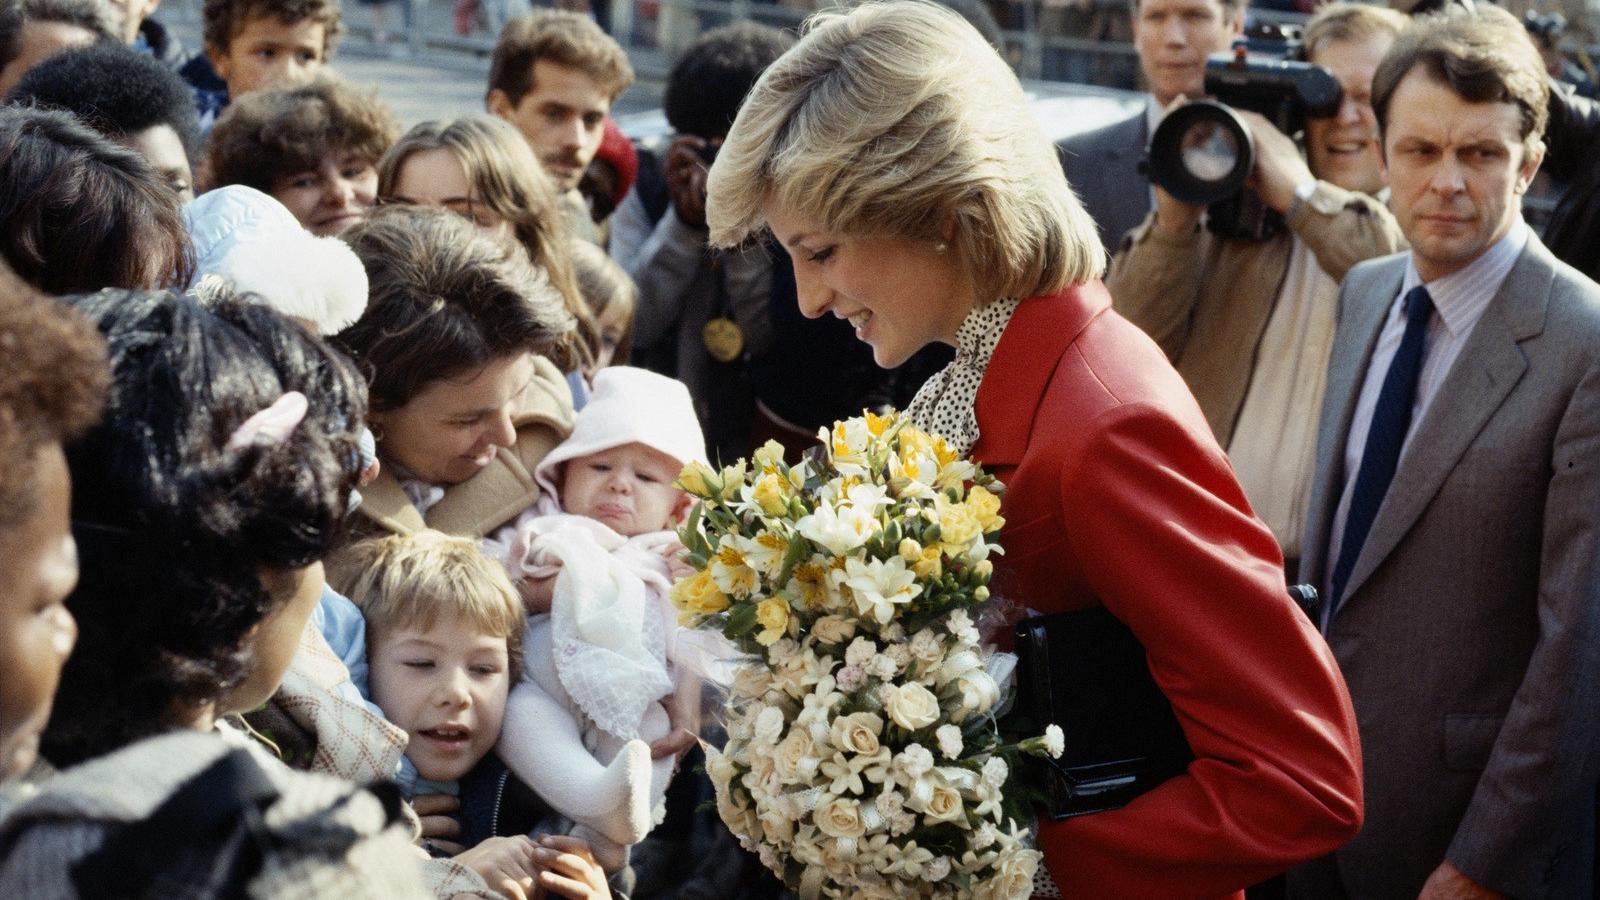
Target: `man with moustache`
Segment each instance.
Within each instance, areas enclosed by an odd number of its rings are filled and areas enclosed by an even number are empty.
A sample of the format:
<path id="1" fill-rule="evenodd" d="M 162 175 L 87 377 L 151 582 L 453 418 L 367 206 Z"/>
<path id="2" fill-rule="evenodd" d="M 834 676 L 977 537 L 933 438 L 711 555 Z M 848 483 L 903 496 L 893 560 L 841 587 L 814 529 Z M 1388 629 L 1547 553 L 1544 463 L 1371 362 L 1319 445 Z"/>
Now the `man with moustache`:
<path id="1" fill-rule="evenodd" d="M 1271 528 L 1292 568 L 1297 558 L 1316 449 L 1317 418 L 1337 317 L 1338 282 L 1355 262 L 1396 252 L 1404 243 L 1397 222 L 1376 196 L 1383 187 L 1377 128 L 1370 101 L 1372 74 L 1408 19 L 1393 10 L 1354 2 L 1324 6 L 1307 24 L 1304 40 L 1310 62 L 1326 67 L 1343 86 L 1343 104 L 1333 117 L 1307 120 L 1304 160 L 1294 142 L 1257 113 L 1240 111 L 1253 133 L 1257 159 L 1249 187 L 1269 206 L 1284 216 L 1289 229 L 1262 242 L 1220 237 L 1201 226 L 1206 207 L 1183 203 L 1155 186 L 1156 208 L 1130 235 L 1114 259 L 1107 280 L 1116 308 L 1156 340 L 1188 382 L 1220 443 L 1227 449 L 1253 509 Z"/>
<path id="2" fill-rule="evenodd" d="M 1357 265 L 1346 276 L 1323 411 L 1301 577 L 1325 589 L 1319 620 L 1352 694 L 1363 749 L 1366 816 L 1362 833 L 1335 854 L 1290 872 L 1290 894 L 1305 898 L 1590 898 L 1600 684 L 1600 286 L 1556 259 L 1520 217 L 1521 198 L 1542 162 L 1549 87 L 1538 55 L 1519 21 L 1486 5 L 1419 18 L 1398 39 L 1375 73 L 1373 95 L 1396 217 L 1412 248 L 1408 253 Z"/>
<path id="3" fill-rule="evenodd" d="M 1232 38 L 1242 33 L 1247 0 L 1132 0 L 1132 26 L 1135 50 L 1151 96 L 1145 110 L 1117 122 L 1067 138 L 1059 144 L 1066 176 L 1097 225 L 1103 244 L 1114 254 L 1125 234 L 1142 220 L 1153 206 L 1150 183 L 1138 168 L 1150 138 L 1165 111 L 1178 96 L 1199 97 L 1204 93 L 1204 74 L 1207 55 L 1227 50 Z"/>
<path id="4" fill-rule="evenodd" d="M 510 20 L 502 31 L 492 56 L 486 99 L 487 111 L 516 125 L 559 190 L 574 234 L 598 243 L 599 233 L 578 185 L 604 139 L 604 123 L 613 103 L 633 83 L 634 73 L 622 47 L 587 16 L 565 10 L 545 9 Z"/>

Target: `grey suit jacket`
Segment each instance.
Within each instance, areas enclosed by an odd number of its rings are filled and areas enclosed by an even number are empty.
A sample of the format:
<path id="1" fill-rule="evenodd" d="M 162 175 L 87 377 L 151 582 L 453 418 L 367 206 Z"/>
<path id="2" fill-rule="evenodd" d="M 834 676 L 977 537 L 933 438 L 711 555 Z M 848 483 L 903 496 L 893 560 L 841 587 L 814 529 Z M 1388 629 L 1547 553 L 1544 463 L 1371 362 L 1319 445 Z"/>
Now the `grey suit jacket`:
<path id="1" fill-rule="evenodd" d="M 1109 255 L 1116 253 L 1124 236 L 1141 222 L 1152 208 L 1150 181 L 1137 170 L 1149 140 L 1145 110 L 1141 110 L 1132 117 L 1067 138 L 1058 145 L 1067 179 L 1096 223 Z"/>
<path id="2" fill-rule="evenodd" d="M 1533 237 L 1484 313 L 1408 443 L 1327 634 L 1353 697 L 1363 747 L 1366 818 L 1361 834 L 1335 855 L 1291 872 L 1291 893 L 1300 897 L 1413 898 L 1433 868 L 1447 858 L 1473 880 L 1514 897 L 1589 897 L 1600 687 L 1600 287 L 1554 257 Z M 1363 263 L 1350 271 L 1342 286 L 1340 320 L 1330 365 L 1300 580 L 1323 584 L 1331 523 L 1346 479 L 1344 453 L 1353 412 L 1384 318 L 1400 287 L 1408 256 L 1403 254 Z"/>

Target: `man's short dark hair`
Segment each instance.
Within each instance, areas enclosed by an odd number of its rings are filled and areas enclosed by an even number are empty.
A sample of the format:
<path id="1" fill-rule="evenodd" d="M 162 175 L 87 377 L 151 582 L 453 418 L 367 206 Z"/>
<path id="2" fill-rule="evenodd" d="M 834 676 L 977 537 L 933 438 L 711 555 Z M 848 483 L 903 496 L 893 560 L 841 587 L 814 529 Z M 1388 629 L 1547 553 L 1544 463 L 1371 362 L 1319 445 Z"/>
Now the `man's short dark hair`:
<path id="1" fill-rule="evenodd" d="M 763 71 L 781 56 L 794 42 L 790 37 L 774 28 L 751 22 L 740 22 L 707 32 L 692 44 L 676 62 L 668 75 L 663 102 L 665 116 L 675 131 L 705 138 L 720 138 L 726 136 L 743 101 Z"/>
<path id="2" fill-rule="evenodd" d="M 492 55 L 487 91 L 500 90 L 514 107 L 534 87 L 533 70 L 536 62 L 541 60 L 584 72 L 613 102 L 633 83 L 635 75 L 624 50 L 589 17 L 565 10 L 543 9 L 513 19 L 503 28 Z"/>
<path id="3" fill-rule="evenodd" d="M 1372 104 L 1381 133 L 1387 133 L 1389 105 L 1399 85 L 1409 73 L 1418 67 L 1469 103 L 1509 103 L 1519 108 L 1523 144 L 1529 147 L 1542 138 L 1548 116 L 1549 85 L 1543 62 L 1522 24 L 1508 12 L 1497 7 L 1482 5 L 1472 8 L 1451 6 L 1440 12 L 1415 18 L 1396 40 L 1374 74 Z"/>
<path id="4" fill-rule="evenodd" d="M 187 282 L 193 263 L 187 232 L 182 222 L 178 194 L 161 181 L 141 154 L 105 138 L 66 112 L 16 106 L 0 108 L 0 253 L 18 275 L 41 290 L 58 295 L 110 287 L 144 288 Z"/>
<path id="5" fill-rule="evenodd" d="M 149 55 L 118 44 L 103 44 L 58 54 L 32 68 L 13 89 L 8 100 L 61 109 L 71 113 L 106 136 L 123 142 L 155 126 L 168 125 L 176 133 L 190 158 L 194 160 L 198 145 L 195 104 L 191 90 L 177 74 Z"/>
<path id="6" fill-rule="evenodd" d="M 97 0 L 0 0 L 0 69 L 8 65 L 22 53 L 23 25 L 29 22 L 49 22 L 75 25 L 95 34 L 100 41 L 115 42 L 118 38 L 106 4 Z"/>

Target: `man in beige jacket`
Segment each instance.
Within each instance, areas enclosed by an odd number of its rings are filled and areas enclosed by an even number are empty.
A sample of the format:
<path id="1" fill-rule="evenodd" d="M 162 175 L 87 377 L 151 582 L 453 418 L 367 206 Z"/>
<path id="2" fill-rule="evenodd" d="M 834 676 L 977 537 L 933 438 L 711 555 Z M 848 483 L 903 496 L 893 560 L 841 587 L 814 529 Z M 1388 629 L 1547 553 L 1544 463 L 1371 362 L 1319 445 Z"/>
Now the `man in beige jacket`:
<path id="1" fill-rule="evenodd" d="M 1402 250 L 1404 241 L 1396 220 L 1375 196 L 1383 189 L 1377 126 L 1369 100 L 1373 72 L 1407 19 L 1383 7 L 1338 3 L 1323 8 L 1308 24 L 1304 35 L 1309 60 L 1328 69 L 1343 86 L 1344 98 L 1337 116 L 1307 122 L 1304 159 L 1294 141 L 1257 114 L 1240 111 L 1253 132 L 1257 165 L 1248 184 L 1267 205 L 1284 215 L 1289 230 L 1262 242 L 1223 238 L 1203 228 L 1204 208 L 1183 203 L 1156 187 L 1156 206 L 1114 259 L 1107 281 L 1118 310 L 1154 337 L 1190 385 L 1220 443 L 1228 450 L 1241 483 L 1258 515 L 1269 525 L 1289 560 L 1298 559 L 1306 498 L 1314 468 L 1317 421 L 1337 317 L 1337 284 L 1354 263 Z"/>

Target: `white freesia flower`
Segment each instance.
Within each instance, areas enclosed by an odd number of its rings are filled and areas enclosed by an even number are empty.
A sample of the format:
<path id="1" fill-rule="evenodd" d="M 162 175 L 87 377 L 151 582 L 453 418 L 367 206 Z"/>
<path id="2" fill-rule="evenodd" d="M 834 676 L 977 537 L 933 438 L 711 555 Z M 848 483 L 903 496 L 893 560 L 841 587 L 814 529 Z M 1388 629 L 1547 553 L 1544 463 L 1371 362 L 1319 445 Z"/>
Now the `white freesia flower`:
<path id="1" fill-rule="evenodd" d="M 843 572 L 836 571 L 832 577 L 842 585 L 849 587 L 853 595 L 857 612 L 881 624 L 887 624 L 893 617 L 896 606 L 908 603 L 922 593 L 923 587 L 917 581 L 915 573 L 909 570 L 902 559 L 896 556 L 886 561 L 876 559 L 864 562 L 855 557 L 847 558 Z"/>
<path id="2" fill-rule="evenodd" d="M 959 758 L 964 748 L 963 736 L 960 728 L 953 724 L 946 724 L 941 726 L 936 730 L 935 735 L 941 752 L 946 758 L 954 760 Z"/>
<path id="3" fill-rule="evenodd" d="M 887 488 L 880 485 L 869 483 L 856 483 L 846 489 L 846 501 L 853 507 L 875 515 L 881 508 L 891 505 L 893 501 L 888 494 Z"/>
<path id="4" fill-rule="evenodd" d="M 823 503 L 818 506 L 815 512 L 800 519 L 796 524 L 796 530 L 804 537 L 823 547 L 836 556 L 844 556 L 862 545 L 877 531 L 879 524 L 875 514 L 850 506 L 839 506 Z"/>

